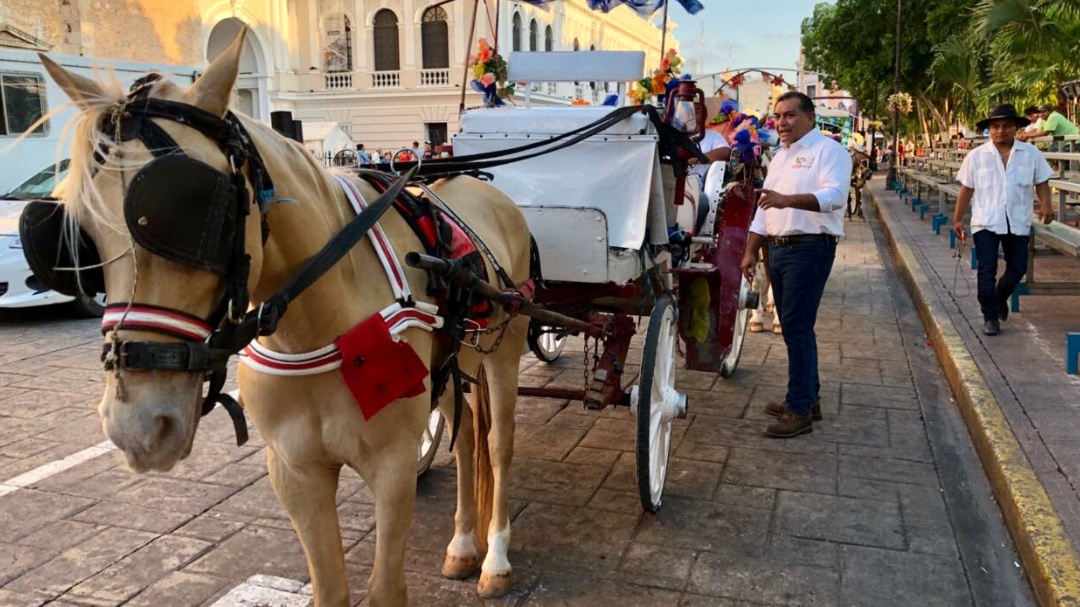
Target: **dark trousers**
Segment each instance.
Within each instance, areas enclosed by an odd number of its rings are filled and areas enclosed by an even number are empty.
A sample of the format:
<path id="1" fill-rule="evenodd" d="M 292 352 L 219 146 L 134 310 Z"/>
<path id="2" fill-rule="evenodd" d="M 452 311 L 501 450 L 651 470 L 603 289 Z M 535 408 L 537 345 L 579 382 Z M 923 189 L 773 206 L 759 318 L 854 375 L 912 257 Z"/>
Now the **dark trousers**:
<path id="1" fill-rule="evenodd" d="M 788 410 L 799 415 L 809 415 L 812 405 L 820 396 L 820 385 L 815 327 L 817 314 L 825 286 L 835 258 L 836 242 L 813 241 L 784 246 L 769 245 L 769 272 L 775 303 L 783 329 L 782 334 L 787 347 L 789 376 L 786 402 Z"/>
<path id="2" fill-rule="evenodd" d="M 1007 301 L 1026 272 L 1028 259 L 1028 245 L 1029 237 L 1010 234 L 1000 234 L 987 230 L 981 230 L 973 234 L 973 238 L 978 266 L 977 273 L 977 282 L 978 300 L 985 320 L 998 320 L 998 306 Z M 1000 279 L 996 281 L 999 245 L 1004 252 L 1005 270 Z"/>

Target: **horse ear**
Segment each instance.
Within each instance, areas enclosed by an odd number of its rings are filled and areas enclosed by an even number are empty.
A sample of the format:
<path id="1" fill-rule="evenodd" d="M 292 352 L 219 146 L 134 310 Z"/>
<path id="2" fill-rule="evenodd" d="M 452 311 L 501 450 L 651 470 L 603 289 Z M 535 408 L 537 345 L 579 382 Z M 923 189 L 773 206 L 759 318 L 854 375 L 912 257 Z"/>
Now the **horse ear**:
<path id="1" fill-rule="evenodd" d="M 238 73 L 240 60 L 247 31 L 246 27 L 241 29 L 233 43 L 212 62 L 204 73 L 188 90 L 185 95 L 189 103 L 220 117 L 224 115 L 228 109 L 234 84 Z"/>
<path id="2" fill-rule="evenodd" d="M 99 100 L 104 97 L 104 92 L 100 85 L 91 79 L 68 71 L 42 53 L 38 53 L 39 60 L 54 81 L 58 85 L 77 107 L 84 110 L 93 100 Z"/>

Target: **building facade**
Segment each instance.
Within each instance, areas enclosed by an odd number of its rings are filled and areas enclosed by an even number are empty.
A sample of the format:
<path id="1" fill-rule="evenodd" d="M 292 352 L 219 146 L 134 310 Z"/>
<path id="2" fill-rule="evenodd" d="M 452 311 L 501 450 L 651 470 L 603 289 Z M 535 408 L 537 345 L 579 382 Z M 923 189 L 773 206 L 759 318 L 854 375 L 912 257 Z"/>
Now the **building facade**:
<path id="1" fill-rule="evenodd" d="M 800 54 L 796 63 L 797 73 L 796 89 L 812 98 L 817 106 L 835 110 L 846 111 L 851 114 L 858 114 L 857 104 L 847 91 L 830 88 L 829 83 L 822 80 L 819 73 L 805 70 L 805 57 L 801 49 Z"/>
<path id="2" fill-rule="evenodd" d="M 42 3 L 36 0 L 5 0 L 0 7 L 0 28 L 8 26 L 39 40 L 52 52 L 96 58 L 200 66 L 223 52 L 244 25 L 249 28 L 234 100 L 234 108 L 268 123 L 271 111 L 291 111 L 295 120 L 339 123 L 354 141 L 370 149 L 396 149 L 416 141 L 445 142 L 457 130 L 459 108 L 480 105 L 481 96 L 471 90 L 465 78 L 467 60 L 478 36 L 494 44 L 498 32 L 498 51 L 505 57 L 513 50 L 535 51 L 602 50 L 645 50 L 648 71 L 660 63 L 662 33 L 657 26 L 622 6 L 606 14 L 588 10 L 585 0 L 563 0 L 548 10 L 509 0 L 474 3 L 469 0 L 233 0 L 109 0 Z M 533 103 L 567 103 L 576 96 L 591 102 L 601 101 L 612 83 L 531 84 Z M 468 39 L 475 4 L 480 8 L 473 40 Z M 670 32 L 676 26 L 670 22 L 666 46 L 678 46 Z"/>

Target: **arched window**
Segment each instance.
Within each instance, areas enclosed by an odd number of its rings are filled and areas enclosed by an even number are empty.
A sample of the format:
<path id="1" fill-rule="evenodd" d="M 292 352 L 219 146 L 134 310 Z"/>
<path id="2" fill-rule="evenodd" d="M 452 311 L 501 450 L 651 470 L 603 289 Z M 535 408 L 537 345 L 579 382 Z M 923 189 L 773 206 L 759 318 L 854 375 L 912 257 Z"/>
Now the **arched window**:
<path id="1" fill-rule="evenodd" d="M 347 15 L 341 14 L 335 14 L 324 17 L 323 24 L 324 39 L 323 56 L 323 70 L 329 72 L 352 71 L 352 56 L 351 23 Z"/>
<path id="2" fill-rule="evenodd" d="M 449 67 L 448 46 L 449 46 L 448 35 L 447 12 L 440 6 L 436 6 L 427 9 L 423 14 L 421 27 L 422 45 L 422 56 L 423 68 L 430 69 L 445 68 Z"/>
<path id="3" fill-rule="evenodd" d="M 522 51 L 522 20 L 519 13 L 514 13 L 512 20 L 512 51 Z"/>
<path id="4" fill-rule="evenodd" d="M 545 27 L 544 40 L 544 50 L 547 52 L 551 52 L 553 49 L 553 28 L 549 25 Z"/>
<path id="5" fill-rule="evenodd" d="M 533 18 L 530 23 L 529 34 L 529 51 L 537 51 L 539 48 L 539 29 L 538 22 Z"/>
<path id="6" fill-rule="evenodd" d="M 373 31 L 374 49 L 374 71 L 395 71 L 400 69 L 398 21 L 395 14 L 390 9 L 383 9 L 375 14 Z"/>

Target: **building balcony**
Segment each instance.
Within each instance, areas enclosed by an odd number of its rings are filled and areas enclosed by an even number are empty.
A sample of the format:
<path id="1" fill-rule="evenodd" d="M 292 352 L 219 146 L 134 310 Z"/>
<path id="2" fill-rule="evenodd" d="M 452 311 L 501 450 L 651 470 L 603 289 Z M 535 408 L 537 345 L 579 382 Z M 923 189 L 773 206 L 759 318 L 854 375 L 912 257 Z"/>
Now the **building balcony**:
<path id="1" fill-rule="evenodd" d="M 326 91 L 341 90 L 353 90 L 353 74 L 350 72 L 336 72 L 334 73 L 328 73 L 324 74 L 324 86 Z"/>
<path id="2" fill-rule="evenodd" d="M 401 70 L 395 70 L 393 71 L 377 71 L 371 73 L 371 88 L 376 89 L 401 88 Z"/>
<path id="3" fill-rule="evenodd" d="M 447 87 L 451 86 L 450 72 L 450 68 L 437 68 L 435 69 L 423 69 L 419 70 L 419 87 Z"/>

